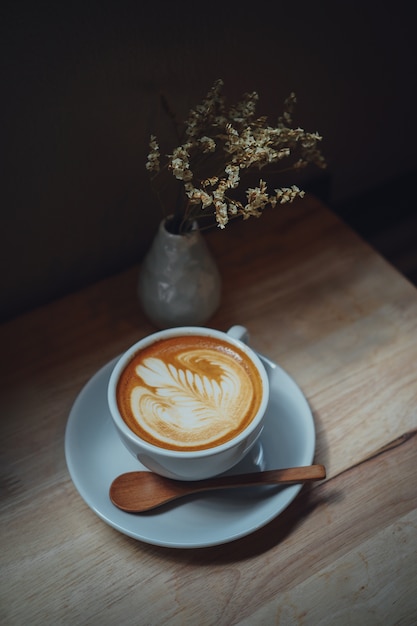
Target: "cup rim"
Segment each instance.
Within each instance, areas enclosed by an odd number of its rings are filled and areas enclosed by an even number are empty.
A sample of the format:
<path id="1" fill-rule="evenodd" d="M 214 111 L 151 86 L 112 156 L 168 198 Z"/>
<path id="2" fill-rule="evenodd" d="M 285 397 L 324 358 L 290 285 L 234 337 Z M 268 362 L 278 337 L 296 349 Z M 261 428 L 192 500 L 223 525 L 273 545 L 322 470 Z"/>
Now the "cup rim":
<path id="1" fill-rule="evenodd" d="M 248 434 L 254 432 L 261 422 L 266 411 L 269 399 L 269 379 L 265 368 L 259 357 L 253 349 L 243 342 L 228 335 L 226 331 L 222 331 L 206 327 L 192 326 L 183 326 L 160 330 L 147 335 L 133 344 L 120 355 L 112 370 L 107 387 L 107 399 L 113 422 L 122 434 L 134 444 L 140 445 L 144 452 L 155 453 L 169 458 L 184 459 L 191 459 L 202 458 L 219 454 L 230 448 L 234 447 L 247 438 Z M 117 405 L 116 392 L 117 380 L 122 370 L 138 351 L 161 338 L 168 338 L 182 335 L 196 335 L 213 336 L 227 342 L 243 351 L 256 367 L 262 379 L 263 393 L 261 401 L 256 414 L 250 422 L 238 435 L 223 443 L 203 450 L 173 450 L 155 445 L 141 438 L 129 428 L 121 415 Z"/>

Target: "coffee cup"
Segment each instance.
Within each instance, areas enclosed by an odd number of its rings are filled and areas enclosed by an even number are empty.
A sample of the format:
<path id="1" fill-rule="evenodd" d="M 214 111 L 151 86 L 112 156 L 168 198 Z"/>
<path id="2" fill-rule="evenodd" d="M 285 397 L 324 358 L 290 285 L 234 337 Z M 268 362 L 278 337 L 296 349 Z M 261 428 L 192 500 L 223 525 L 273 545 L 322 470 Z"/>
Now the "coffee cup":
<path id="1" fill-rule="evenodd" d="M 186 326 L 162 330 L 145 337 L 130 347 L 118 360 L 110 376 L 108 387 L 108 403 L 113 422 L 121 439 L 129 451 L 148 469 L 166 477 L 182 480 L 198 480 L 211 477 L 229 470 L 246 456 L 261 434 L 269 398 L 269 381 L 264 366 L 255 352 L 245 342 L 248 333 L 244 327 L 234 326 L 227 333 L 210 328 Z"/>

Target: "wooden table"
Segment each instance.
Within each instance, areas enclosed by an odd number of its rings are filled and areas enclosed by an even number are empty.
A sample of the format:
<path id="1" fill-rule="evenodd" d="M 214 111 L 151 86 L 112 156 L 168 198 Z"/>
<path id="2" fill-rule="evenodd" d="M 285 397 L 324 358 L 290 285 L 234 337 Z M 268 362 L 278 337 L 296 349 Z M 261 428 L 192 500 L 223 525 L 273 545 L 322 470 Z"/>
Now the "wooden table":
<path id="1" fill-rule="evenodd" d="M 316 462 L 326 464 L 328 480 L 304 488 L 285 511 L 261 529 L 239 540 L 211 547 L 186 550 L 156 546 L 133 539 L 107 525 L 86 505 L 71 481 L 64 456 L 64 440 L 67 417 L 78 394 L 95 372 L 136 340 L 155 330 L 145 319 L 136 300 L 136 267 L 6 324 L 0 330 L 2 364 L 1 403 L 2 500 L 0 618 L 1 624 L 139 624 L 143 625 L 316 624 L 417 624 L 417 290 L 321 204 L 311 196 L 298 204 L 265 213 L 261 219 L 235 223 L 223 231 L 208 232 L 207 240 L 217 260 L 224 280 L 223 304 L 208 325 L 224 330 L 237 323 L 248 327 L 253 347 L 281 365 L 298 383 L 312 408 L 317 432 Z"/>

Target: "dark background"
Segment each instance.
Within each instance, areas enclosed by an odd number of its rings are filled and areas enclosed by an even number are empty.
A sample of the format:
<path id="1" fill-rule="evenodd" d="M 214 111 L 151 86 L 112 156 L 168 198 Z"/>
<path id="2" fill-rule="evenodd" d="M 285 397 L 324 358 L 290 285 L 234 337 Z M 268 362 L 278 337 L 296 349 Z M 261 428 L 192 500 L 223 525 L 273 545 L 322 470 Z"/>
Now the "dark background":
<path id="1" fill-rule="evenodd" d="M 412 3 L 400 1 L 383 6 L 378 2 L 257 2 L 252 4 L 231 2 L 97 2 L 73 3 L 5 2 L 0 10 L 1 72 L 1 161 L 0 165 L 1 223 L 1 317 L 3 321 L 141 261 L 162 216 L 151 193 L 145 165 L 149 135 L 168 132 L 159 107 L 159 92 L 163 92 L 181 118 L 204 96 L 216 78 L 224 78 L 226 95 L 233 101 L 246 91 L 259 91 L 258 112 L 274 121 L 291 90 L 298 96 L 295 124 L 324 135 L 322 147 L 330 165 L 324 178 L 314 170 L 302 182 L 321 196 L 335 210 L 414 281 L 415 277 L 417 237 L 415 187 L 417 164 L 416 100 L 417 50 Z"/>

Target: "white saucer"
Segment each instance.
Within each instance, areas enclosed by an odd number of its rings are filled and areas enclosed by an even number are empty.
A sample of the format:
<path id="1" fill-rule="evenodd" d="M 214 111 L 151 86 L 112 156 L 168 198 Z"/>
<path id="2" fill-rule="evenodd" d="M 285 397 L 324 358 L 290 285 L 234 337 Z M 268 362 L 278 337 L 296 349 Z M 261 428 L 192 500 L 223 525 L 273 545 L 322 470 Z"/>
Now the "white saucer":
<path id="1" fill-rule="evenodd" d="M 119 474 L 144 468 L 122 444 L 112 423 L 107 404 L 106 388 L 116 358 L 97 372 L 81 391 L 70 412 L 65 435 L 65 452 L 68 469 L 75 486 L 87 505 L 110 526 L 127 535 L 150 544 L 178 548 L 192 548 L 212 546 L 232 541 L 249 534 L 263 526 L 283 511 L 299 493 L 301 484 L 283 487 L 265 486 L 214 492 L 188 498 L 144 514 L 131 514 L 121 511 L 111 503 L 108 493 L 111 482 Z M 260 444 L 253 453 L 229 473 L 234 473 L 308 465 L 312 463 L 315 449 L 315 430 L 312 414 L 304 395 L 291 377 L 278 366 L 260 355 L 270 378 L 271 396 Z"/>

